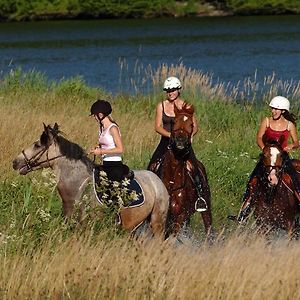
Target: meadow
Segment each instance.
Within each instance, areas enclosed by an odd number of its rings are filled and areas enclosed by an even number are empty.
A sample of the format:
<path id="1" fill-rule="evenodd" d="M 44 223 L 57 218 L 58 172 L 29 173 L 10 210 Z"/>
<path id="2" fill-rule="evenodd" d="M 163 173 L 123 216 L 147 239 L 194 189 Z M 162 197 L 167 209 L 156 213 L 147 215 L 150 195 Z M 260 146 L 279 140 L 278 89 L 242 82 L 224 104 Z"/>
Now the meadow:
<path id="1" fill-rule="evenodd" d="M 87 86 L 81 77 L 51 82 L 42 74 L 34 71 L 25 73 L 20 70 L 13 70 L 0 79 L 0 112 L 1 116 L 0 137 L 1 198 L 0 203 L 0 299 L 24 298 L 29 299 L 191 299 L 280 299 L 299 298 L 299 270 L 295 267 L 300 251 L 299 242 L 277 237 L 270 241 L 257 235 L 252 223 L 242 229 L 227 221 L 227 215 L 238 212 L 248 177 L 254 166 L 260 152 L 255 143 L 255 133 L 262 117 L 269 114 L 267 103 L 271 97 L 280 92 L 288 96 L 292 103 L 292 110 L 299 114 L 300 83 L 276 81 L 272 75 L 266 78 L 263 86 L 247 78 L 237 87 L 222 83 L 213 84 L 209 76 L 181 66 L 161 66 L 156 70 L 148 69 L 143 80 L 152 80 L 153 94 L 111 95 L 105 91 Z M 181 245 L 176 243 L 132 239 L 128 234 L 115 227 L 109 218 L 89 219 L 80 227 L 73 221 L 65 222 L 61 215 L 61 204 L 49 171 L 37 171 L 23 177 L 12 170 L 12 160 L 24 148 L 39 137 L 43 129 L 43 124 L 53 124 L 57 122 L 67 138 L 79 144 L 87 151 L 97 143 L 97 124 L 94 119 L 89 117 L 89 106 L 98 98 L 110 100 L 113 106 L 113 117 L 120 125 L 125 146 L 124 162 L 134 169 L 145 169 L 160 137 L 154 132 L 154 117 L 156 104 L 165 98 L 160 85 L 168 73 L 176 75 L 183 79 L 183 98 L 194 104 L 200 129 L 193 142 L 196 155 L 205 165 L 212 194 L 213 220 L 217 233 L 216 241 L 212 246 L 204 238 L 201 217 L 197 214 L 193 217 L 192 228 L 196 237 Z M 299 153 L 295 152 L 293 156 L 299 158 Z"/>

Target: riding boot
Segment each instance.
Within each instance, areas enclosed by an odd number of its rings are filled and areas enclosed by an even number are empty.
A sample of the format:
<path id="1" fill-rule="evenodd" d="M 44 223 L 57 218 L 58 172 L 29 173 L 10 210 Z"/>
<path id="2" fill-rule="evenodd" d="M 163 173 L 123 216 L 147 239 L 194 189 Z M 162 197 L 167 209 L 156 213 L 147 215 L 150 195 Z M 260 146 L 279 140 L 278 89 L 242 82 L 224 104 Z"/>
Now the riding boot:
<path id="1" fill-rule="evenodd" d="M 206 201 L 203 197 L 203 192 L 202 183 L 199 175 L 197 174 L 194 178 L 194 182 L 198 198 L 197 199 L 195 203 L 195 210 L 199 212 L 203 212 L 207 210 L 208 208 Z"/>

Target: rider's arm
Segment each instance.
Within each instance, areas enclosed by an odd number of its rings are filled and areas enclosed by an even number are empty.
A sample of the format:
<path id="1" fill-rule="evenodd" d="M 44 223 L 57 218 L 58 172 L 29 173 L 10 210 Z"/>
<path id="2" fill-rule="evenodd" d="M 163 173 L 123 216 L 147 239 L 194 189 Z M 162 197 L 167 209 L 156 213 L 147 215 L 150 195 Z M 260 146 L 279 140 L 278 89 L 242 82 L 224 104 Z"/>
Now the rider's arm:
<path id="1" fill-rule="evenodd" d="M 155 131 L 161 135 L 165 137 L 170 137 L 171 135 L 171 133 L 166 130 L 162 127 L 162 113 L 163 115 L 162 107 L 162 103 L 159 103 L 156 108 L 155 125 Z"/>
<path id="2" fill-rule="evenodd" d="M 287 151 L 294 150 L 298 148 L 299 148 L 299 142 L 298 137 L 297 130 L 295 126 L 291 121 L 290 123 L 290 131 L 289 129 L 292 140 L 292 143 L 287 145 L 284 150 Z"/>
<path id="3" fill-rule="evenodd" d="M 267 120 L 268 119 L 264 118 L 261 123 L 259 129 L 257 133 L 256 140 L 257 145 L 262 149 L 263 149 L 265 145 L 264 146 L 263 140 L 263 136 L 265 133 L 267 126 Z"/>

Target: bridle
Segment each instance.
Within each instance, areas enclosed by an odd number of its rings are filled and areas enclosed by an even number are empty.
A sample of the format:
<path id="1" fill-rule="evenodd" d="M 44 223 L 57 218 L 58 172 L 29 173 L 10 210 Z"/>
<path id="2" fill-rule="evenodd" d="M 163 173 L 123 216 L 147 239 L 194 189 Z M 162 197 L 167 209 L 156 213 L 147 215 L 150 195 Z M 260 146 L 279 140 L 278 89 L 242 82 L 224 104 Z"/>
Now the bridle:
<path id="1" fill-rule="evenodd" d="M 279 165 L 269 165 L 263 164 L 263 167 L 265 171 L 265 176 L 266 178 L 270 175 L 273 170 L 275 170 L 275 176 L 279 179 L 281 178 L 285 168 L 285 166 L 287 162 L 288 158 L 283 158 L 282 163 L 279 167 Z M 281 150 L 280 152 L 282 152 Z"/>
<path id="2" fill-rule="evenodd" d="M 25 164 L 29 172 L 43 168 L 41 165 L 45 163 L 49 164 L 46 166 L 52 168 L 50 162 L 54 160 L 63 156 L 64 155 L 58 155 L 54 157 L 50 158 L 49 157 L 49 148 L 51 145 L 52 144 L 45 146 L 42 150 L 38 152 L 33 156 L 30 158 L 27 157 L 24 150 L 23 149 L 21 153 L 23 154 L 25 162 Z M 46 154 L 46 159 L 41 161 L 40 162 L 40 158 L 44 155 L 45 152 Z"/>
<path id="3" fill-rule="evenodd" d="M 189 144 L 181 150 L 176 147 L 176 134 L 177 132 L 181 133 L 187 133 L 189 137 L 189 139 L 191 138 L 191 134 L 190 134 L 182 128 L 177 128 L 179 129 L 174 130 L 174 122 L 172 119 L 171 124 L 171 135 L 168 147 L 168 149 L 172 149 L 175 152 L 179 154 L 183 158 L 187 156 L 190 152 L 192 147 L 191 144 L 191 142 L 187 143 Z M 186 115 L 181 113 L 181 115 Z M 192 126 L 192 131 L 193 129 L 193 124 Z"/>

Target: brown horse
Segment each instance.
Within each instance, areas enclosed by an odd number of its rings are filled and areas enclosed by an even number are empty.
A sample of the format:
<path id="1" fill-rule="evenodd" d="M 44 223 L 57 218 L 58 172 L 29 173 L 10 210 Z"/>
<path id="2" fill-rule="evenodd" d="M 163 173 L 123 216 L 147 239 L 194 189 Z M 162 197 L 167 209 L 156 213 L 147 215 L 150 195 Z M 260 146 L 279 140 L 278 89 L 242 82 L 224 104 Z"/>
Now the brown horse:
<path id="1" fill-rule="evenodd" d="M 44 168 L 50 168 L 54 171 L 57 181 L 57 188 L 63 203 L 63 215 L 69 217 L 73 214 L 75 204 L 79 204 L 83 212 L 87 203 L 84 203 L 87 197 L 83 197 L 84 192 L 88 184 L 92 181 L 94 165 L 92 161 L 88 158 L 84 150 L 78 145 L 69 141 L 61 135 L 57 123 L 54 127 L 44 125 L 44 130 L 39 139 L 26 149 L 21 152 L 13 162 L 13 169 L 18 170 L 21 175 L 26 175 L 28 172 Z M 122 227 L 130 231 L 133 231 L 146 220 L 149 220 L 153 234 L 160 237 L 164 236 L 165 227 L 169 203 L 169 195 L 163 183 L 154 173 L 144 170 L 136 170 L 134 173 L 135 178 L 143 190 L 145 200 L 142 205 L 131 207 L 123 207 L 120 211 L 120 216 Z M 91 194 L 89 198 L 93 198 L 96 204 L 95 194 Z"/>
<path id="2" fill-rule="evenodd" d="M 193 165 L 196 165 L 201 178 L 202 186 L 202 196 L 205 200 L 207 204 L 207 211 L 201 213 L 205 228 L 207 234 L 210 232 L 212 224 L 211 203 L 211 196 L 206 173 L 204 165 L 199 161 L 192 162 L 190 158 L 190 152 L 193 151 L 191 147 L 191 137 L 193 129 L 193 121 L 194 107 L 186 102 L 180 110 L 174 105 L 175 116 L 175 120 L 171 131 L 170 146 L 164 157 L 162 165 L 162 173 L 161 178 L 166 186 L 170 196 L 170 203 L 169 214 L 167 224 L 167 233 L 177 235 L 184 224 L 189 222 L 191 216 L 196 212 L 195 207 L 198 196 L 195 187 Z"/>
<path id="3" fill-rule="evenodd" d="M 265 146 L 262 153 L 262 166 L 263 171 L 261 177 L 257 178 L 257 184 L 253 192 L 253 197 L 254 215 L 256 219 L 256 223 L 261 227 L 262 233 L 274 229 L 283 229 L 292 235 L 295 231 L 295 219 L 300 212 L 299 207 L 299 202 L 293 191 L 293 184 L 291 178 L 285 170 L 287 162 L 289 158 L 286 152 L 285 153 L 279 143 L 275 141 L 265 141 Z M 296 159 L 293 163 L 294 167 L 298 167 Z M 299 179 L 299 174 L 297 171 L 298 181 Z"/>

